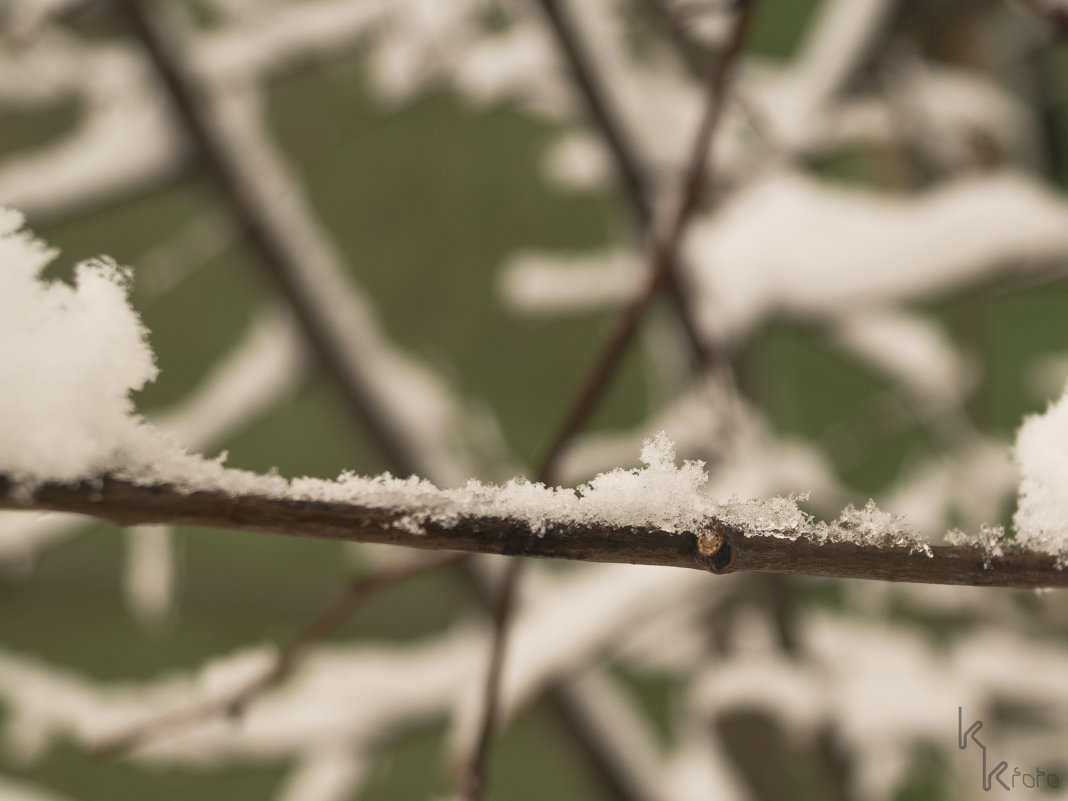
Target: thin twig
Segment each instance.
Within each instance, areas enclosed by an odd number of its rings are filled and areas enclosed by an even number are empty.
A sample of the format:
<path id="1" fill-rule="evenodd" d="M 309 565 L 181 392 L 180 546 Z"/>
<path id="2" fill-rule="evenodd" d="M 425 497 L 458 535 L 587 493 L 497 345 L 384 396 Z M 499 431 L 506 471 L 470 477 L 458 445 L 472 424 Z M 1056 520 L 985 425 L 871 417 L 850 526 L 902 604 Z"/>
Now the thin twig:
<path id="1" fill-rule="evenodd" d="M 687 71 L 694 77 L 700 77 L 706 75 L 715 56 L 711 49 L 691 34 L 686 25 L 667 4 L 664 0 L 637 0 L 647 17 L 667 36 Z"/>
<path id="2" fill-rule="evenodd" d="M 145 523 L 184 525 L 263 532 L 297 537 L 395 545 L 426 550 L 447 550 L 515 556 L 533 556 L 597 562 L 635 563 L 708 569 L 708 559 L 697 550 L 696 535 L 673 535 L 653 526 L 549 523 L 542 530 L 523 520 L 496 515 L 450 517 L 423 521 L 418 532 L 413 533 L 413 524 L 425 510 L 400 506 L 373 507 L 351 503 L 288 499 L 254 494 L 233 494 L 223 490 L 181 491 L 168 484 L 142 485 L 108 476 L 75 484 L 43 483 L 28 493 L 15 481 L 0 473 L 0 508 L 67 512 L 87 515 L 125 527 Z"/>
<path id="3" fill-rule="evenodd" d="M 574 692 L 565 680 L 546 687 L 543 694 L 546 710 L 562 734 L 568 738 L 570 749 L 579 755 L 605 798 L 617 801 L 647 801 L 641 790 L 630 781 L 620 763 L 621 756 L 597 731 L 581 703 L 574 696 Z M 455 572 L 464 577 L 463 587 L 472 594 L 479 605 L 492 612 L 501 599 L 500 591 L 494 596 L 480 575 L 475 572 L 470 561 L 461 561 L 454 566 Z M 466 783 L 469 766 L 465 766 L 460 783 Z M 480 784 L 484 783 L 484 772 Z"/>
<path id="4" fill-rule="evenodd" d="M 144 0 L 115 0 L 131 30 L 140 42 L 164 87 L 174 113 L 181 123 L 198 159 L 264 272 L 291 310 L 322 373 L 343 400 L 345 408 L 359 428 L 365 431 L 387 462 L 389 469 L 400 475 L 425 474 L 421 461 L 377 398 L 351 368 L 342 344 L 334 334 L 300 276 L 299 255 L 271 221 L 272 215 L 262 199 L 247 184 L 242 174 L 233 164 L 235 148 L 228 146 L 223 130 L 212 122 L 208 99 L 185 65 L 183 54 L 166 29 L 145 7 Z"/>
<path id="5" fill-rule="evenodd" d="M 508 562 L 498 595 L 493 605 L 492 638 L 487 674 L 483 689 L 482 709 L 476 740 L 467 761 L 461 778 L 460 797 L 464 801 L 477 801 L 482 797 L 485 785 L 487 761 L 498 715 L 501 679 L 503 673 L 508 637 L 524 563 L 522 559 L 513 559 Z"/>
<path id="6" fill-rule="evenodd" d="M 559 0 L 535 0 L 545 18 L 567 66 L 577 92 L 584 105 L 593 128 L 606 145 L 619 178 L 619 184 L 641 238 L 647 241 L 653 234 L 653 209 L 648 172 L 620 116 L 613 106 L 604 84 L 597 72 L 576 26 Z M 709 348 L 697 326 L 689 299 L 678 269 L 673 268 L 668 277 L 668 291 L 676 311 L 676 315 L 697 367 L 702 368 L 714 362 L 722 363 L 723 359 Z"/>
<path id="7" fill-rule="evenodd" d="M 565 61 L 578 94 L 584 105 L 592 125 L 611 153 L 624 197 L 641 229 L 647 229 L 652 218 L 648 177 L 630 138 L 618 114 L 612 106 L 608 94 L 568 13 L 558 0 L 536 0 Z"/>
<path id="8" fill-rule="evenodd" d="M 803 605 L 792 577 L 780 574 L 761 575 L 754 587 L 766 604 L 766 612 L 774 628 L 778 649 L 787 660 L 800 663 L 807 658 L 798 625 L 799 612 Z M 825 797 L 828 801 L 852 801 L 853 795 L 850 779 L 851 766 L 848 752 L 843 746 L 840 733 L 833 722 L 828 721 L 819 730 L 811 745 L 816 758 L 814 762 L 822 777 Z"/>
<path id="9" fill-rule="evenodd" d="M 542 13 L 563 57 L 576 90 L 586 109 L 590 122 L 611 153 L 623 195 L 639 228 L 647 235 L 652 219 L 652 209 L 647 172 L 619 115 L 612 106 L 609 95 L 588 54 L 588 50 L 568 13 L 559 0 L 534 0 Z"/>
<path id="10" fill-rule="evenodd" d="M 413 577 L 426 573 L 466 558 L 466 554 L 444 553 L 385 568 L 350 581 L 338 597 L 300 631 L 298 635 L 279 651 L 273 663 L 261 674 L 237 689 L 219 697 L 163 715 L 155 716 L 98 742 L 92 750 L 99 755 L 123 754 L 185 731 L 195 726 L 224 716 L 234 718 L 242 716 L 255 701 L 289 675 L 299 660 L 304 657 L 309 648 L 331 634 L 354 614 L 370 597 Z"/>
<path id="11" fill-rule="evenodd" d="M 560 453 L 587 420 L 615 374 L 640 321 L 662 287 L 674 287 L 673 298 L 700 364 L 706 363 L 709 358 L 690 316 L 689 306 L 677 280 L 675 266 L 682 235 L 704 195 L 709 148 L 723 109 L 730 67 L 739 52 L 749 17 L 750 2 L 742 0 L 731 41 L 709 74 L 709 94 L 694 145 L 676 214 L 663 240 L 656 243 L 648 282 L 643 295 L 623 311 L 614 333 L 561 426 L 538 472 L 538 481 L 553 483 Z M 636 216 L 647 233 L 652 231 L 652 217 L 641 168 L 612 112 L 580 42 L 557 0 L 538 0 L 573 71 L 574 77 L 595 123 L 613 154 Z M 496 720 L 496 711 L 510 623 L 515 606 L 522 566 L 517 559 L 506 571 L 495 607 L 491 652 L 484 694 L 484 702 L 476 740 L 462 779 L 461 796 L 465 801 L 480 801 L 485 784 L 486 763 Z"/>
<path id="12" fill-rule="evenodd" d="M 553 475 L 563 450 L 596 408 L 613 377 L 641 320 L 662 288 L 669 283 L 682 238 L 688 225 L 703 199 L 708 179 L 707 169 L 709 152 L 713 136 L 724 109 L 726 89 L 732 65 L 741 47 L 751 14 L 752 2 L 741 0 L 733 33 L 724 52 L 709 75 L 707 100 L 698 131 L 695 137 L 678 204 L 664 234 L 655 241 L 648 278 L 643 290 L 620 314 L 613 329 L 551 443 L 544 458 L 542 475 Z"/>

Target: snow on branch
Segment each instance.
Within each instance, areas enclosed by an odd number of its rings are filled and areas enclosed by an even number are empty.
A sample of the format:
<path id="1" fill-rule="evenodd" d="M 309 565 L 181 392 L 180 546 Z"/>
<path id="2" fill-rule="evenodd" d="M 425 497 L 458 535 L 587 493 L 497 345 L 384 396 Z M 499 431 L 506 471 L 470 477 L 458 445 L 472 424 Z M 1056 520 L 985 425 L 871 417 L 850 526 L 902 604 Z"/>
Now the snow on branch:
<path id="1" fill-rule="evenodd" d="M 1056 555 L 998 544 L 998 556 L 982 541 L 964 545 L 924 546 L 905 531 L 880 528 L 878 509 L 848 510 L 833 524 L 809 523 L 802 528 L 760 530 L 760 520 L 788 501 L 727 504 L 722 516 L 710 515 L 691 529 L 673 532 L 651 522 L 568 518 L 566 503 L 557 517 L 529 517 L 502 502 L 518 487 L 524 493 L 567 498 L 572 491 L 529 484 L 491 488 L 478 485 L 472 501 L 479 495 L 498 513 L 460 511 L 461 505 L 444 503 L 436 509 L 425 504 L 398 505 L 275 497 L 205 489 L 187 492 L 165 484 L 142 484 L 106 477 L 74 484 L 48 483 L 28 494 L 6 478 L 0 478 L 0 507 L 83 513 L 121 525 L 156 523 L 204 526 L 426 549 L 693 568 L 718 573 L 754 571 L 944 584 L 1023 587 L 1068 586 L 1068 573 L 1060 569 Z M 382 477 L 355 481 L 378 486 L 391 496 L 390 481 L 424 489 L 412 483 Z M 455 491 L 424 492 L 439 502 Z M 571 494 L 573 504 L 581 509 L 584 498 Z M 625 473 L 641 481 L 640 471 Z"/>
<path id="2" fill-rule="evenodd" d="M 423 478 L 342 474 L 336 481 L 251 474 L 190 453 L 135 413 L 129 394 L 157 374 L 146 331 L 126 299 L 124 271 L 106 260 L 78 265 L 75 286 L 37 278 L 55 253 L 20 229 L 21 215 L 7 210 L 0 219 L 0 385 L 19 389 L 0 394 L 0 507 L 85 514 L 126 525 L 150 523 L 197 525 L 433 549 L 696 568 L 719 573 L 750 570 L 953 584 L 1040 586 L 1068 584 L 1059 564 L 1066 549 L 1059 533 L 1025 541 L 1036 549 L 1019 549 L 1007 540 L 989 535 L 934 548 L 899 519 L 876 508 L 848 509 L 835 523 L 818 523 L 800 509 L 794 497 L 744 501 L 713 499 L 707 492 L 708 476 L 701 461 L 676 462 L 674 446 L 662 433 L 647 440 L 642 452 L 643 469 L 613 469 L 574 489 L 547 486 L 520 478 L 498 486 L 472 480 L 458 489 L 440 489 Z"/>

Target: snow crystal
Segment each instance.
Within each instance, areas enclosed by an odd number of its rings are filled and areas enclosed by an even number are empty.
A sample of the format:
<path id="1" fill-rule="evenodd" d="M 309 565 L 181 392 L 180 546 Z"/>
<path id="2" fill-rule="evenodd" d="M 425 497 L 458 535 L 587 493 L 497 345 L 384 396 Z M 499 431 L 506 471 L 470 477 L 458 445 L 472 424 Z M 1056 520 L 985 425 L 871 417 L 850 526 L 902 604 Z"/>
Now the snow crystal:
<path id="1" fill-rule="evenodd" d="M 797 505 L 808 498 L 804 494 L 760 500 L 732 500 L 717 510 L 718 516 L 753 536 L 772 536 L 793 540 L 805 537 L 820 544 L 849 542 L 866 547 L 907 547 L 912 552 L 923 552 L 929 557 L 934 555 L 930 545 L 919 533 L 910 530 L 902 517 L 879 509 L 872 499 L 861 509 L 849 505 L 836 520 L 829 522 L 817 521 Z"/>
<path id="2" fill-rule="evenodd" d="M 946 533 L 946 542 L 951 545 L 961 547 L 977 547 L 984 553 L 983 566 L 987 569 L 991 567 L 993 559 L 1004 555 L 1003 546 L 1006 541 L 1006 533 L 1003 526 L 982 525 L 977 535 L 968 534 L 958 529 L 954 529 Z"/>
<path id="3" fill-rule="evenodd" d="M 427 522 L 448 526 L 464 516 L 484 516 L 524 520 L 537 532 L 544 532 L 549 524 L 584 525 L 650 526 L 668 532 L 695 531 L 705 525 L 715 505 L 702 491 L 709 478 L 701 461 L 686 461 L 678 468 L 673 444 L 662 431 L 645 442 L 641 454 L 643 469 L 617 469 L 602 473 L 577 488 L 550 487 L 518 477 L 502 485 L 488 485 L 473 479 L 460 489 L 440 489 L 428 481 L 414 477 L 399 479 L 386 474 L 369 478 L 345 473 L 334 483 L 311 478 L 292 481 L 289 496 L 305 500 L 353 502 L 378 508 L 403 508 L 410 510 L 402 520 L 402 528 L 417 534 Z"/>
<path id="4" fill-rule="evenodd" d="M 1020 469 L 1019 505 L 1014 520 L 1018 542 L 1025 547 L 1057 555 L 1062 563 L 1068 563 L 1068 482 L 1065 478 L 1068 474 L 1068 387 L 1065 394 L 1044 413 L 1026 418 L 1017 435 L 1014 452 L 1014 457 Z"/>

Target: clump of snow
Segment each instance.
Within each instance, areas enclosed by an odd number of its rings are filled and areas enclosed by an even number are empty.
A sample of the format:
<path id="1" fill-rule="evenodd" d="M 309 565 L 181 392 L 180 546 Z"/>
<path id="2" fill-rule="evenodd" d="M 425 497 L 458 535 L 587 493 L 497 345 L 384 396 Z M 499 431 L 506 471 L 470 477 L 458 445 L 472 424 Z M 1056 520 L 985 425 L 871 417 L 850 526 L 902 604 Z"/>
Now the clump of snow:
<path id="1" fill-rule="evenodd" d="M 742 500 L 734 498 L 722 505 L 718 511 L 720 517 L 730 524 L 736 526 L 748 534 L 765 534 L 790 539 L 798 537 L 812 526 L 813 518 L 799 507 L 799 503 L 807 500 L 808 496 L 804 494 L 799 495 L 781 496 L 763 500 Z"/>
<path id="2" fill-rule="evenodd" d="M 701 492 L 708 479 L 703 462 L 686 460 L 681 468 L 675 466 L 676 454 L 674 445 L 662 431 L 643 443 L 640 460 L 647 466 L 641 470 L 616 470 L 601 474 L 579 488 L 580 502 L 594 507 L 597 515 L 605 519 L 639 520 L 651 517 L 657 519 L 660 527 L 669 531 L 694 528 L 700 525 L 708 504 Z"/>
<path id="3" fill-rule="evenodd" d="M 1018 543 L 1025 547 L 1057 555 L 1061 563 L 1068 563 L 1068 387 L 1065 394 L 1043 414 L 1028 416 L 1019 430 L 1014 449 L 1014 457 L 1020 470 L 1019 504 L 1014 520 Z"/>
<path id="4" fill-rule="evenodd" d="M 282 478 L 225 469 L 219 461 L 188 454 L 178 443 L 137 415 L 129 394 L 155 378 L 158 372 L 144 326 L 126 298 L 129 274 L 108 258 L 84 262 L 75 267 L 75 285 L 40 279 L 41 272 L 55 257 L 57 252 L 21 229 L 24 219 L 19 212 L 0 208 L 0 388 L 0 471 L 28 490 L 45 481 L 74 482 L 110 474 L 139 483 L 172 483 L 184 489 L 226 488 L 232 491 L 277 493 L 288 485 Z"/>
<path id="5" fill-rule="evenodd" d="M 502 485 L 488 485 L 473 479 L 459 489 L 440 489 L 426 480 L 414 477 L 399 479 L 387 474 L 370 478 L 345 473 L 335 482 L 307 479 L 293 480 L 288 495 L 305 500 L 351 502 L 378 508 L 403 508 L 410 511 L 401 522 L 403 527 L 418 534 L 428 522 L 447 526 L 468 515 L 525 520 L 535 532 L 544 532 L 549 524 L 629 526 L 649 526 L 668 532 L 695 531 L 706 524 L 716 505 L 702 490 L 709 479 L 701 461 L 685 461 L 681 467 L 676 465 L 675 446 L 662 431 L 645 441 L 641 455 L 643 469 L 617 469 L 602 473 L 578 488 L 550 487 L 518 477 Z"/>
<path id="6" fill-rule="evenodd" d="M 819 538 L 835 541 L 851 541 L 863 544 L 886 546 L 907 546 L 914 550 L 924 550 L 929 556 L 933 555 L 929 546 L 908 531 L 905 521 L 899 516 L 880 510 L 873 500 L 869 500 L 864 509 L 858 509 L 851 505 L 845 509 L 837 520 L 829 524 L 819 524 L 815 535 Z"/>
<path id="7" fill-rule="evenodd" d="M 128 394 L 154 378 L 157 372 L 143 325 L 126 301 L 126 275 L 113 261 L 101 260 L 83 263 L 76 268 L 74 285 L 39 280 L 40 272 L 55 258 L 56 252 L 20 229 L 24 220 L 20 213 L 0 208 L 0 388 L 0 467 L 18 479 L 72 480 L 103 471 L 114 464 L 116 445 L 129 439 L 141 422 L 132 416 L 133 406 Z"/>
<path id="8" fill-rule="evenodd" d="M 946 542 L 951 545 L 961 547 L 977 547 L 984 553 L 983 566 L 988 569 L 992 564 L 993 559 L 1004 555 L 1003 546 L 1006 541 L 1006 533 L 1003 526 L 996 526 L 982 525 L 978 534 L 973 535 L 964 532 L 959 529 L 954 529 L 946 533 Z"/>

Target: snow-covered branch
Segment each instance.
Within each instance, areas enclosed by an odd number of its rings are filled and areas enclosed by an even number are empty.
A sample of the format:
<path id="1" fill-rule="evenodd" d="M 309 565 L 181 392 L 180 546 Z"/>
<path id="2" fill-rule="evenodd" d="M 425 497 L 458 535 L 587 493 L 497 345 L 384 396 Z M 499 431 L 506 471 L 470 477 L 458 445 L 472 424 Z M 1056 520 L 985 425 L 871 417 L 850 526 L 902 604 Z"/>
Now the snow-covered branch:
<path id="1" fill-rule="evenodd" d="M 833 524 L 813 524 L 781 501 L 726 505 L 723 514 L 691 518 L 688 529 L 673 531 L 653 522 L 629 525 L 622 521 L 550 511 L 521 501 L 514 485 L 493 491 L 481 486 L 465 499 L 441 490 L 417 506 L 302 499 L 253 494 L 230 494 L 221 490 L 183 491 L 167 485 L 144 485 L 109 477 L 73 484 L 49 483 L 27 492 L 8 478 L 0 476 L 0 507 L 85 514 L 124 526 L 149 523 L 202 526 L 424 549 L 692 568 L 718 573 L 749 571 L 959 585 L 1026 587 L 1068 586 L 1068 572 L 1058 567 L 1057 556 L 994 542 L 930 546 L 898 529 L 876 509 L 850 510 Z M 573 508 L 581 508 L 584 499 L 575 497 Z"/>

